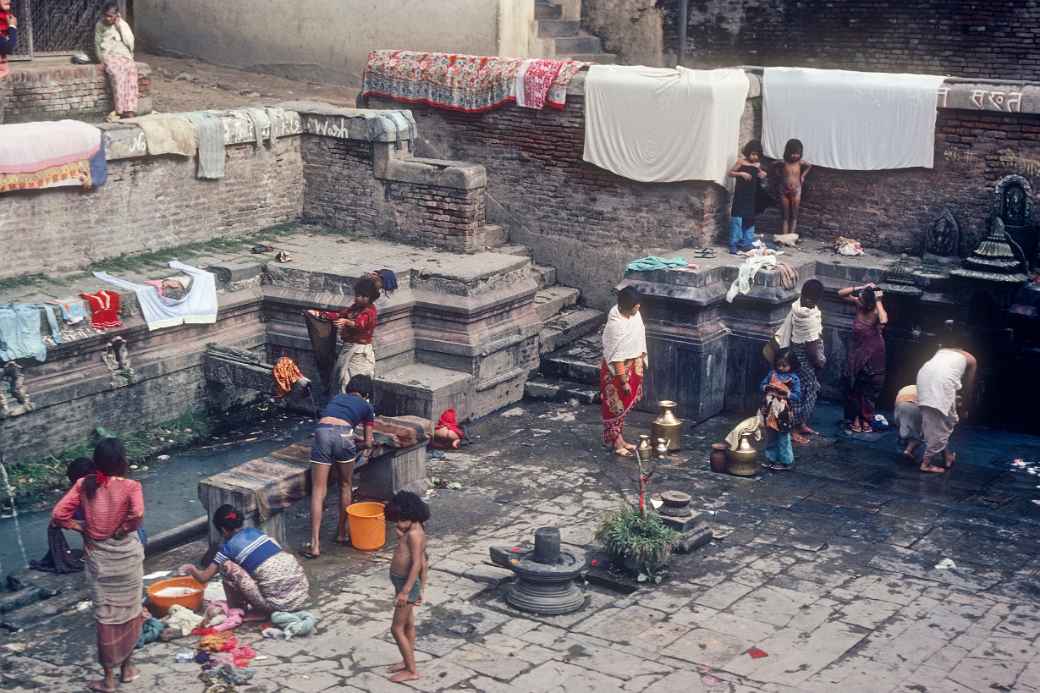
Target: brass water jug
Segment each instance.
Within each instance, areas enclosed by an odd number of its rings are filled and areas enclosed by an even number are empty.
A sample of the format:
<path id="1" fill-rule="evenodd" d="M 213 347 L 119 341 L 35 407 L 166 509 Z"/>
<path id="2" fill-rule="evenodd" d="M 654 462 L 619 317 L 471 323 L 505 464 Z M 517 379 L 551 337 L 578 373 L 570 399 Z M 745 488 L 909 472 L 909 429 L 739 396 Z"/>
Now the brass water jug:
<path id="1" fill-rule="evenodd" d="M 757 460 L 757 450 L 752 446 L 750 440 L 754 431 L 740 432 L 737 449 L 728 450 L 729 462 L 727 470 L 731 475 L 748 477 L 753 476 L 759 471 L 760 466 Z"/>
<path id="2" fill-rule="evenodd" d="M 639 434 L 639 441 L 637 451 L 640 460 L 644 461 L 648 461 L 653 457 L 654 451 L 653 447 L 650 441 L 650 436 L 643 434 Z"/>
<path id="3" fill-rule="evenodd" d="M 683 422 L 675 416 L 673 410 L 677 407 L 677 403 L 669 400 L 659 401 L 660 416 L 651 423 L 651 432 L 654 439 L 662 438 L 666 441 L 668 452 L 675 452 L 680 450 L 681 433 Z"/>

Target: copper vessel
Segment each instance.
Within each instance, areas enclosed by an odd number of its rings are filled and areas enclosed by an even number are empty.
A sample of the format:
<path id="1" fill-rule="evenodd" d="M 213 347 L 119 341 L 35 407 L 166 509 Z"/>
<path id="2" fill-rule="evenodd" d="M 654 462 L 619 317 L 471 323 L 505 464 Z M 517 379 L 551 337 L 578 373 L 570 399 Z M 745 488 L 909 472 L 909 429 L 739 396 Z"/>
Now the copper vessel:
<path id="1" fill-rule="evenodd" d="M 754 476 L 759 470 L 760 466 L 757 461 L 757 450 L 751 445 L 750 439 L 754 432 L 741 432 L 737 447 L 728 451 L 729 463 L 727 470 L 731 475 L 747 477 Z"/>
<path id="2" fill-rule="evenodd" d="M 654 439 L 663 438 L 667 443 L 668 452 L 675 452 L 680 450 L 680 442 L 683 422 L 675 416 L 673 411 L 678 405 L 673 401 L 666 400 L 659 402 L 660 416 L 651 423 L 651 432 Z"/>
<path id="3" fill-rule="evenodd" d="M 709 459 L 710 468 L 713 472 L 720 473 L 725 473 L 727 470 L 727 457 L 728 445 L 725 443 L 713 443 Z"/>

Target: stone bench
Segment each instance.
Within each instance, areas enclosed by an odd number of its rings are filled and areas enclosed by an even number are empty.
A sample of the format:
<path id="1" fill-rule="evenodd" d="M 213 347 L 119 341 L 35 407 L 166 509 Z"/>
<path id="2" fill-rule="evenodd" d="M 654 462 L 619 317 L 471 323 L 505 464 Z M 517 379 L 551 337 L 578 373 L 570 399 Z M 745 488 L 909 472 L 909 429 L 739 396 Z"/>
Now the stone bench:
<path id="1" fill-rule="evenodd" d="M 212 524 L 213 512 L 223 504 L 233 505 L 245 515 L 245 525 L 259 528 L 283 546 L 287 546 L 284 510 L 310 494 L 310 442 L 300 442 L 199 481 L 198 496 L 208 515 L 209 540 L 211 545 L 221 544 L 222 538 Z M 385 501 L 402 489 L 421 494 L 429 487 L 426 477 L 427 444 L 432 434 L 431 421 L 418 417 L 400 417 L 378 417 L 374 433 L 375 446 L 370 455 L 363 457 L 356 467 L 355 476 L 359 495 L 364 498 Z"/>

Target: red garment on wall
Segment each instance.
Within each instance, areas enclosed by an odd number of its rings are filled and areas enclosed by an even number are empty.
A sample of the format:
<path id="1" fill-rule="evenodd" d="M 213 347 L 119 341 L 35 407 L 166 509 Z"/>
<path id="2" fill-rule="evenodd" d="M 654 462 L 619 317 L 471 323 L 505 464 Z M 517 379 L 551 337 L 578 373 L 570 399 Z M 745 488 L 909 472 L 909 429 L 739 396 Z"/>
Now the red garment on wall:
<path id="1" fill-rule="evenodd" d="M 119 318 L 120 294 L 114 291 L 101 290 L 94 294 L 83 293 L 79 295 L 87 301 L 91 311 L 91 322 L 94 327 L 100 329 L 109 329 L 123 326 Z"/>

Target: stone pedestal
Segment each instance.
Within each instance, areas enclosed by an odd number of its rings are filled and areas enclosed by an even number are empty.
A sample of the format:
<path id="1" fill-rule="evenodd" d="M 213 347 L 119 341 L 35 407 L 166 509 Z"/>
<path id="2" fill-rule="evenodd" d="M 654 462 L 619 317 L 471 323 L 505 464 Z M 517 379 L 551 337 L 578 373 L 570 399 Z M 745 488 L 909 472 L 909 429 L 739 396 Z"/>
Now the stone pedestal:
<path id="1" fill-rule="evenodd" d="M 427 455 L 426 440 L 417 445 L 402 449 L 383 447 L 376 450 L 372 459 L 367 463 L 355 470 L 358 481 L 358 493 L 362 498 L 384 500 L 390 500 L 398 491 L 405 490 L 422 495 L 427 490 L 429 485 L 426 474 L 426 465 Z"/>

